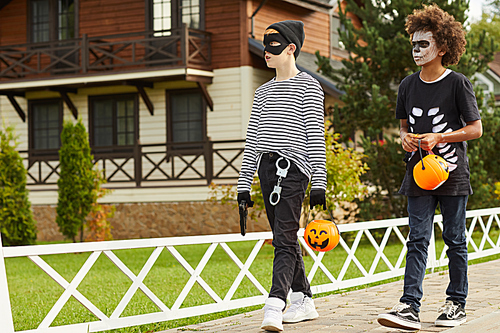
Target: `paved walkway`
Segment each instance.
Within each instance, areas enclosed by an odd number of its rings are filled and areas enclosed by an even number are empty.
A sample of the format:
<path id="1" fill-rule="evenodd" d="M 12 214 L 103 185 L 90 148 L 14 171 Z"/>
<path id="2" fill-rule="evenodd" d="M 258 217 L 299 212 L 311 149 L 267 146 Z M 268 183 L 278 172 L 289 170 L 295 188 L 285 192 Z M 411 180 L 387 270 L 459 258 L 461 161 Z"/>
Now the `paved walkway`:
<path id="1" fill-rule="evenodd" d="M 489 262 L 469 266 L 469 293 L 466 309 L 468 321 L 461 326 L 452 329 L 436 327 L 433 323 L 437 316 L 437 310 L 445 301 L 445 290 L 448 283 L 448 271 L 440 272 L 427 275 L 424 281 L 424 296 L 422 303 L 420 318 L 422 323 L 422 332 L 477 333 L 500 333 L 500 259 Z M 284 332 L 298 332 L 302 333 L 321 332 L 375 332 L 384 333 L 401 331 L 380 326 L 375 319 L 380 312 L 385 312 L 398 302 L 402 292 L 403 281 L 399 281 L 356 291 L 314 299 L 320 318 L 311 321 L 294 324 L 284 324 Z M 204 323 L 167 330 L 157 333 L 202 332 L 210 333 L 221 332 L 227 332 L 264 333 L 260 328 L 260 324 L 263 318 L 263 309 Z"/>

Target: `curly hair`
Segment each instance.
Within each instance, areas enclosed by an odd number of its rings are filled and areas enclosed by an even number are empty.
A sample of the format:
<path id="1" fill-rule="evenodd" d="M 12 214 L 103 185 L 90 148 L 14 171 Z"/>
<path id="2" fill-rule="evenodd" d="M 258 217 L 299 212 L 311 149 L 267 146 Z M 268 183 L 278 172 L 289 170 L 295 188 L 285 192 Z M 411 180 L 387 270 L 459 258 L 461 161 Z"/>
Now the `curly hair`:
<path id="1" fill-rule="evenodd" d="M 416 10 L 408 16 L 406 24 L 406 30 L 411 36 L 418 31 L 428 31 L 433 33 L 433 37 L 436 43 L 438 49 L 446 52 L 442 59 L 443 66 L 453 65 L 458 63 L 465 50 L 466 41 L 465 37 L 465 33 L 460 22 L 456 21 L 454 17 L 441 9 L 438 5 L 433 4 L 428 6 L 424 5 L 424 9 Z"/>

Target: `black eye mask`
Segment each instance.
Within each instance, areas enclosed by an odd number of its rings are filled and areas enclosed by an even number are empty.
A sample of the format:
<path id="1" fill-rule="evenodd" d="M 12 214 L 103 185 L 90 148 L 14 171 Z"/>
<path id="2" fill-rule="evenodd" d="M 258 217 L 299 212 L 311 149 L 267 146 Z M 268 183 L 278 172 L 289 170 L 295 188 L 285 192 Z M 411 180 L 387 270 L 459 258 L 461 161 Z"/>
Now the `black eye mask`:
<path id="1" fill-rule="evenodd" d="M 290 43 L 280 34 L 274 33 L 276 34 L 271 34 L 265 35 L 264 39 L 264 43 L 265 47 L 264 52 L 268 52 L 274 55 L 278 55 L 282 53 L 283 51 Z M 270 46 L 271 41 L 272 42 L 277 42 L 281 44 L 282 45 L 276 46 Z"/>

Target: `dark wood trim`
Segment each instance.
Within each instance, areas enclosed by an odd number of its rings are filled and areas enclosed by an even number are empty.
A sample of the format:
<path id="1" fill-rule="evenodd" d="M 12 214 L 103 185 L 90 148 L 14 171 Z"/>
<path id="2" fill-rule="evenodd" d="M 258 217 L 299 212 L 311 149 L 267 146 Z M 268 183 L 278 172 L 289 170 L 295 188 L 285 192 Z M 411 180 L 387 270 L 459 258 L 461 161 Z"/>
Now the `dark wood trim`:
<path id="1" fill-rule="evenodd" d="M 78 118 L 78 111 L 74 104 L 69 97 L 66 91 L 61 91 L 59 92 L 63 100 L 70 110 L 72 112 L 73 116 L 75 119 L 76 121 Z"/>
<path id="2" fill-rule="evenodd" d="M 50 91 L 54 91 L 59 93 L 64 102 L 70 110 L 72 113 L 76 121 L 78 118 L 78 111 L 76 107 L 70 98 L 69 99 L 68 93 L 77 94 L 78 90 L 73 88 L 59 87 L 54 87 L 47 89 Z"/>
<path id="3" fill-rule="evenodd" d="M 207 89 L 205 84 L 202 82 L 197 81 L 197 84 L 202 93 L 202 95 L 211 111 L 213 111 L 213 101 Z"/>
<path id="4" fill-rule="evenodd" d="M 136 87 L 143 101 L 147 107 L 149 111 L 152 116 L 154 115 L 154 106 L 150 99 L 145 90 L 143 86 L 138 85 Z"/>
<path id="5" fill-rule="evenodd" d="M 18 103 L 15 99 L 13 94 L 8 94 L 6 95 L 11 104 L 14 108 L 24 123 L 26 122 L 26 115 Z"/>

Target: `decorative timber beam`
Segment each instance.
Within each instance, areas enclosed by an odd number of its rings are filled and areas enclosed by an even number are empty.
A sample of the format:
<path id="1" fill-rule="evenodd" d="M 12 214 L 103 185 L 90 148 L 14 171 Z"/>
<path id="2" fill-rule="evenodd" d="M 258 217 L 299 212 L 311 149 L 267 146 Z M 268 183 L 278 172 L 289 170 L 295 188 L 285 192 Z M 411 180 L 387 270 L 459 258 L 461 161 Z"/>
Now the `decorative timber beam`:
<path id="1" fill-rule="evenodd" d="M 136 85 L 136 87 L 140 95 L 148 109 L 151 115 L 154 115 L 154 106 L 146 92 L 143 86 L 139 85 Z"/>
<path id="2" fill-rule="evenodd" d="M 153 88 L 154 86 L 155 85 L 151 82 L 139 81 L 123 81 L 124 86 L 125 85 L 130 85 L 136 87 L 142 99 L 149 111 L 151 115 L 154 115 L 154 106 L 151 100 L 146 92 L 144 88 L 146 87 L 149 88 Z"/>
<path id="3" fill-rule="evenodd" d="M 75 119 L 78 119 L 78 111 L 71 99 L 69 98 L 68 93 L 72 93 L 76 95 L 77 91 L 76 89 L 60 88 L 52 88 L 49 90 L 52 90 L 60 93 L 61 97 L 65 103 L 72 113 Z"/>
<path id="4" fill-rule="evenodd" d="M 25 121 L 26 123 L 26 115 L 14 97 L 14 94 L 8 93 L 6 95 L 12 105 L 24 123 Z"/>
<path id="5" fill-rule="evenodd" d="M 213 101 L 210 96 L 206 87 L 205 83 L 201 82 L 198 81 L 197 84 L 200 89 L 205 100 L 207 104 L 211 111 L 213 111 Z"/>

